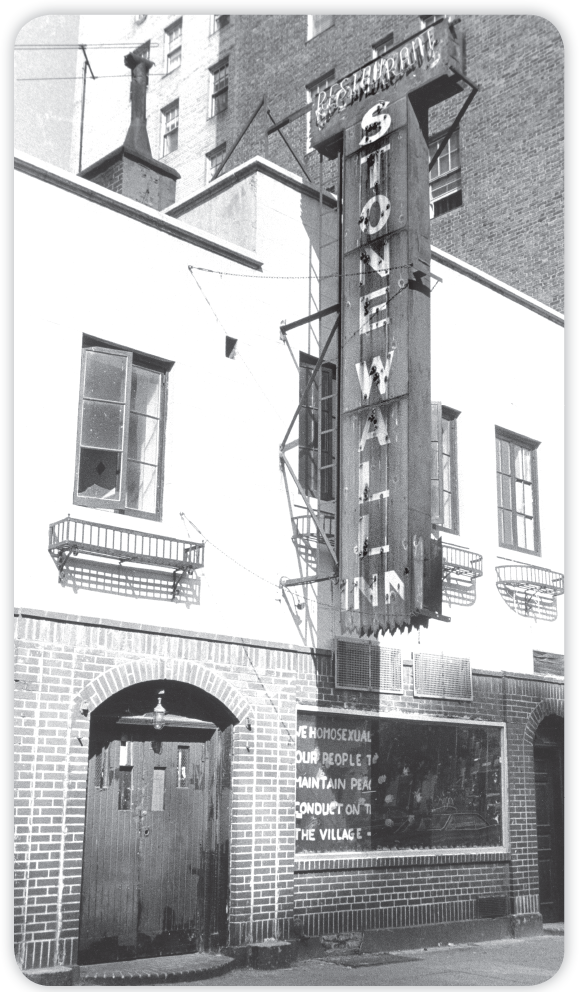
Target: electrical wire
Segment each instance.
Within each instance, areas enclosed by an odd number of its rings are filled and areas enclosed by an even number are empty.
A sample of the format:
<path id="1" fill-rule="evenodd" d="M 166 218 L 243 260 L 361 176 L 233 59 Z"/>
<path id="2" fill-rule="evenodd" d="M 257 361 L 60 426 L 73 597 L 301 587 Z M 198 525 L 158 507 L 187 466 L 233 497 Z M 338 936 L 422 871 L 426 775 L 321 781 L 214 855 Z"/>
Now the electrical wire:
<path id="1" fill-rule="evenodd" d="M 270 275 L 262 274 L 215 270 L 199 266 L 189 265 L 188 267 L 191 273 L 193 269 L 223 276 L 230 276 L 240 278 L 250 278 L 265 280 L 310 280 L 321 281 L 329 279 L 339 279 L 339 274 L 337 273 L 324 276 L 300 275 Z M 389 271 L 405 269 L 409 268 L 408 264 L 397 266 L 391 266 Z M 358 270 L 354 272 L 343 274 L 343 278 L 358 274 Z"/>
<path id="2" fill-rule="evenodd" d="M 255 376 L 239 352 L 236 352 L 236 356 L 254 380 L 260 391 L 276 414 L 280 422 L 284 422 L 281 415 L 267 394 L 263 389 L 260 382 Z M 215 311 L 203 289 L 192 270 L 193 266 L 188 266 L 189 270 L 201 293 L 219 325 L 228 337 L 228 332 L 221 320 Z"/>
<path id="3" fill-rule="evenodd" d="M 126 42 L 104 43 L 68 43 L 64 44 L 50 43 L 34 43 L 14 45 L 14 50 L 78 50 L 86 48 L 97 49 L 127 49 L 134 50 L 134 45 L 128 41 Z M 159 43 L 152 42 L 148 44 L 150 48 L 159 48 Z"/>
<path id="4" fill-rule="evenodd" d="M 17 77 L 15 81 L 41 81 L 64 80 L 80 80 L 84 78 L 83 76 L 68 76 L 64 77 Z M 126 73 L 120 74 L 111 74 L 97 75 L 93 77 L 94 80 L 108 78 L 121 78 L 130 79 L 130 75 Z M 152 76 L 164 76 L 164 73 L 149 73 L 149 78 Z"/>
<path id="5" fill-rule="evenodd" d="M 187 516 L 183 511 L 179 512 L 187 531 L 185 520 L 197 531 L 206 543 L 210 545 L 221 554 L 226 557 L 236 565 L 259 579 L 279 591 L 280 586 L 268 579 L 260 575 L 238 561 L 206 537 L 203 533 Z M 190 534 L 187 535 L 191 539 Z"/>
<path id="6" fill-rule="evenodd" d="M 286 731 L 288 735 L 291 745 L 293 746 L 295 742 L 285 722 L 281 716 L 273 700 L 269 694 L 265 685 L 252 661 L 248 652 L 243 643 L 241 646 L 247 657 L 250 664 L 270 703 L 280 720 L 280 722 Z"/>

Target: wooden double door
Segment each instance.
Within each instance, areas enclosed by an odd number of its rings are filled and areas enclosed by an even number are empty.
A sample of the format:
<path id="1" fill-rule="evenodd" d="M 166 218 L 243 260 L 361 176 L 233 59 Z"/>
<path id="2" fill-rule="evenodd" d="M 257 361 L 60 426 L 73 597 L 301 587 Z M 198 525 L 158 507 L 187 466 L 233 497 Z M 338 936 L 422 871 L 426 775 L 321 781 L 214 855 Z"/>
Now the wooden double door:
<path id="1" fill-rule="evenodd" d="M 150 727 L 123 729 L 117 727 L 97 729 L 91 736 L 89 765 L 79 951 L 80 964 L 198 951 L 218 946 L 226 942 L 229 842 L 229 772 L 231 729 L 207 731 L 172 728 L 156 731 Z"/>

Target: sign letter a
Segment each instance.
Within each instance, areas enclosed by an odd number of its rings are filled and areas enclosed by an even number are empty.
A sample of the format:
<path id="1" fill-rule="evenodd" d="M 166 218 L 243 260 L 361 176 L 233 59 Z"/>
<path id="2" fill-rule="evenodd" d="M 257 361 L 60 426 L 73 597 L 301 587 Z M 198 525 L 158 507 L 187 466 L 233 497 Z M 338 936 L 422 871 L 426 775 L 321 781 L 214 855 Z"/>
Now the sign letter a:
<path id="1" fill-rule="evenodd" d="M 359 452 L 363 451 L 366 443 L 369 439 L 377 438 L 381 446 L 388 443 L 387 428 L 381 412 L 379 408 L 375 408 L 371 412 L 366 421 L 362 434 L 359 447 Z"/>

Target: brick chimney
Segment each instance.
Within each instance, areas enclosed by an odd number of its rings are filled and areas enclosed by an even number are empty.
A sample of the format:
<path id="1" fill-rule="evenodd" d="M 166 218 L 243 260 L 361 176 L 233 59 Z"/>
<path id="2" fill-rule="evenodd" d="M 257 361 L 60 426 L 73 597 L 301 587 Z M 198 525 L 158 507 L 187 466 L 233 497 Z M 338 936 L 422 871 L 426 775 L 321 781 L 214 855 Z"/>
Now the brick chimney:
<path id="1" fill-rule="evenodd" d="M 155 64 L 144 57 L 130 53 L 124 60 L 126 66 L 131 69 L 131 122 L 123 144 L 80 173 L 81 177 L 161 211 L 175 202 L 176 194 L 176 182 L 181 176 L 176 170 L 152 158 L 146 126 L 146 89 L 149 70 Z"/>

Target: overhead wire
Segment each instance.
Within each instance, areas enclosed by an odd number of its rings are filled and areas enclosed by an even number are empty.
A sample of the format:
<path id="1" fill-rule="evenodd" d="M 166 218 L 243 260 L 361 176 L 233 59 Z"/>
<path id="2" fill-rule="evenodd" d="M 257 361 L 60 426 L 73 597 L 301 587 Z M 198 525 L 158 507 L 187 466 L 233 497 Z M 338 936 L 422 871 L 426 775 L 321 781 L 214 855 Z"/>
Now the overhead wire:
<path id="1" fill-rule="evenodd" d="M 260 280 L 312 280 L 312 274 L 300 275 L 273 275 L 258 273 L 250 273 L 220 270 L 216 270 L 204 267 L 193 265 L 188 265 L 189 270 L 202 271 L 223 276 L 230 276 L 240 278 L 252 278 Z M 336 273 L 323 276 L 318 275 L 314 276 L 314 281 L 320 281 L 330 279 L 338 279 L 339 275 L 336 271 Z M 408 264 L 397 266 L 391 266 L 388 271 L 393 271 L 401 269 L 408 269 Z M 342 274 L 346 277 L 358 275 L 359 269 L 354 272 Z"/>
<path id="2" fill-rule="evenodd" d="M 267 394 L 263 389 L 259 381 L 255 376 L 239 352 L 236 352 L 236 356 L 254 380 L 260 391 L 276 414 L 279 420 L 283 423 L 283 418 Z M 198 280 L 192 270 L 193 266 L 188 266 L 190 273 L 219 325 L 228 337 L 228 332 L 212 305 Z"/>
<path id="3" fill-rule="evenodd" d="M 60 76 L 58 77 L 16 77 L 16 81 L 42 81 L 65 80 L 82 80 L 84 76 Z M 130 79 L 130 74 L 124 73 L 119 74 L 111 74 L 95 75 L 93 80 L 108 78 L 121 78 Z M 154 76 L 164 76 L 164 73 L 148 73 L 149 77 Z"/>

